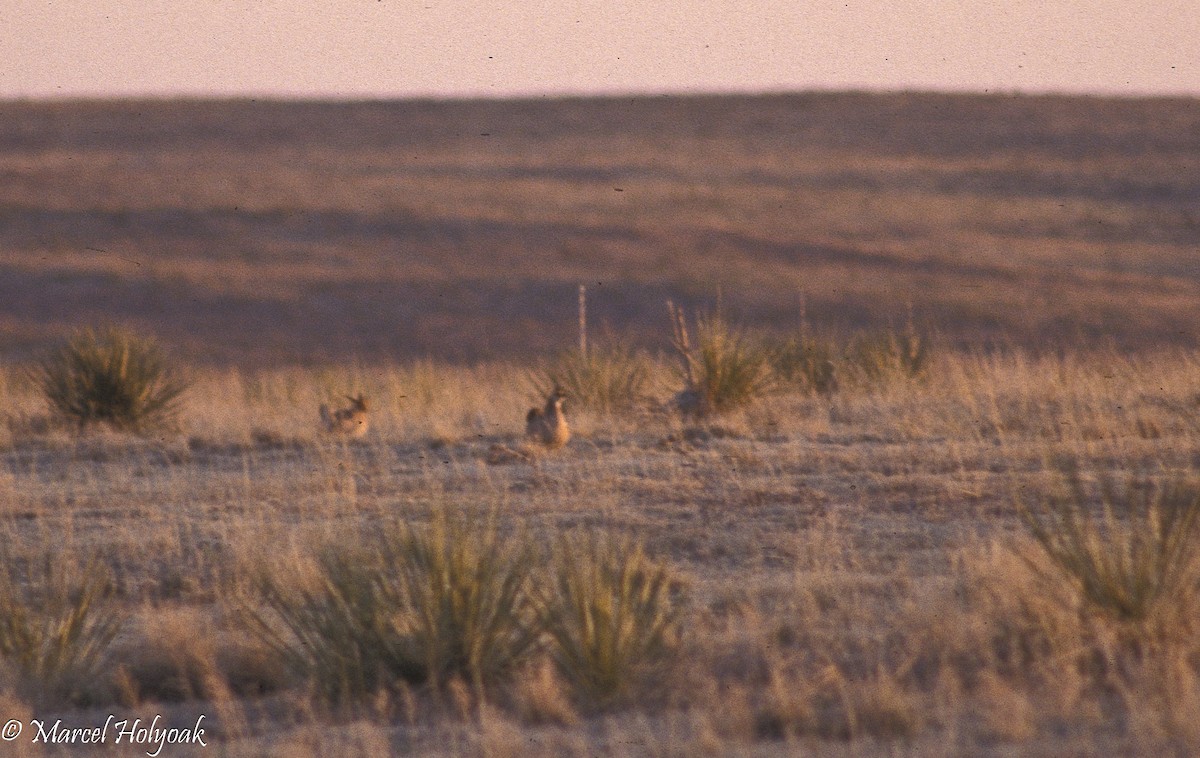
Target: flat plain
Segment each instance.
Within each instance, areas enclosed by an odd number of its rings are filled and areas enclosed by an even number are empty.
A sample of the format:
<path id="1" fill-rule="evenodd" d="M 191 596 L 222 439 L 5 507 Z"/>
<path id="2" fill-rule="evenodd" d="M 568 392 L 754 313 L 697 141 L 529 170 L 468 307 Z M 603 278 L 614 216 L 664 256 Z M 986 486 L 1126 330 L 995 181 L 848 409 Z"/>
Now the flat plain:
<path id="1" fill-rule="evenodd" d="M 422 358 L 457 361 L 523 358 L 573 344 L 575 287 L 589 283 L 594 323 L 646 345 L 663 345 L 663 300 L 710 307 L 718 291 L 739 319 L 752 326 L 795 330 L 802 298 L 814 327 L 844 331 L 902 324 L 908 310 L 959 344 L 972 347 L 990 339 L 1031 347 L 1111 340 L 1126 348 L 1197 343 L 1189 315 L 1196 298 L 1200 154 L 1195 101 L 992 96 L 813 94 L 788 96 L 486 102 L 274 103 L 267 102 L 7 103 L 0 105 L 0 348 L 20 356 L 82 322 L 121 321 L 158 333 L 191 362 L 244 365 Z"/>
<path id="2" fill-rule="evenodd" d="M 1 645 L 0 720 L 40 718 L 89 727 L 114 712 L 185 725 L 206 714 L 210 748 L 168 746 L 163 754 L 292 755 L 990 755 L 1195 754 L 1200 747 L 1200 668 L 1194 575 L 1143 619 L 1109 615 L 1048 559 L 1021 509 L 1043 510 L 1065 487 L 1064 459 L 1083 471 L 1085 511 L 1099 503 L 1106 477 L 1135 492 L 1194 477 L 1200 464 L 1200 337 L 1194 317 L 1200 286 L 1200 105 L 1197 100 L 833 93 L 770 96 L 471 102 L 11 102 L 0 104 L 0 526 L 4 538 L 5 610 L 45 608 L 52 584 L 106 576 L 98 607 L 120 627 L 96 660 L 60 671 L 54 689 Z M 464 539 L 497 528 L 509 544 L 558 545 L 564 534 L 630 538 L 671 573 L 675 635 L 613 700 L 588 698 L 545 631 L 521 662 L 492 683 L 394 678 L 349 699 L 330 699 L 319 676 L 292 664 L 262 631 L 265 574 L 308 587 L 330 549 L 348 554 L 393 529 L 425 528 L 442 513 L 469 514 Z M 111 323 L 156 337 L 193 381 L 175 424 L 140 435 L 99 427 L 81 431 L 53 416 L 27 369 L 74 329 Z M 841 380 L 831 393 L 783 378 L 746 406 L 701 420 L 682 416 L 669 403 L 679 389 L 666 300 L 693 314 L 719 308 L 753 340 L 805 339 L 829 346 Z M 535 376 L 576 346 L 576 292 L 586 284 L 594 349 L 621 344 L 637 355 L 646 379 L 628 404 L 610 410 L 567 404 L 574 436 L 564 450 L 517 456 L 526 409 L 540 403 Z M 919 371 L 866 372 L 853 346 L 878 333 L 919 336 L 929 352 Z M 361 440 L 323 434 L 317 407 L 362 392 L 371 402 L 371 429 Z M 130 754 L 127 747 L 15 743 L 16 754 Z M 539 554 L 530 583 L 543 586 L 555 559 Z"/>

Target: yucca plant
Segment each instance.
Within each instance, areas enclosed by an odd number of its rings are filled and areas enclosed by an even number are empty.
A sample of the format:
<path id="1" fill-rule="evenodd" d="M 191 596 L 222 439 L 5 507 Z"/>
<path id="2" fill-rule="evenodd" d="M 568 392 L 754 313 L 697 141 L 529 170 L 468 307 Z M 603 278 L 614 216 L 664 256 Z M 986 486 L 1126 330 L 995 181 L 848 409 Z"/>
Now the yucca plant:
<path id="1" fill-rule="evenodd" d="M 1144 477 L 1131 477 L 1123 486 L 1101 473 L 1094 491 L 1087 487 L 1074 463 L 1060 466 L 1063 481 L 1057 490 L 1036 505 L 1020 504 L 1020 513 L 1060 580 L 1066 580 L 1088 606 L 1121 620 L 1140 621 L 1150 617 L 1162 603 L 1180 603 L 1195 592 L 1200 551 L 1200 482 L 1193 478 L 1177 478 L 1159 483 Z"/>
<path id="2" fill-rule="evenodd" d="M 397 682 L 441 684 L 459 677 L 479 692 L 517 667 L 531 651 L 539 635 L 530 595 L 534 556 L 530 542 L 520 535 L 505 540 L 493 517 L 479 525 L 462 514 L 436 510 L 428 526 L 398 524 L 383 529 L 359 548 L 332 546 L 322 550 L 308 571 L 297 571 L 295 566 L 277 566 L 257 572 L 253 596 L 241 599 L 241 609 L 251 629 L 299 675 L 330 701 L 340 702 L 394 687 Z"/>
<path id="3" fill-rule="evenodd" d="M 110 583 L 107 574 L 96 565 L 78 574 L 54 565 L 48 565 L 24 582 L 16 579 L 7 571 L 0 571 L 0 658 L 16 672 L 19 687 L 36 700 L 77 702 L 83 699 L 85 690 L 99 675 L 106 654 L 124 622 L 124 616 L 107 600 Z"/>
<path id="4" fill-rule="evenodd" d="M 698 416 L 723 413 L 746 405 L 776 390 L 778 385 L 772 371 L 768 351 L 742 331 L 731 326 L 720 312 L 707 316 L 701 315 L 696 318 L 697 345 L 691 345 L 684 312 L 668 302 L 672 319 L 675 349 L 680 359 L 680 374 L 686 387 L 676 398 L 677 405 L 685 413 Z"/>
<path id="5" fill-rule="evenodd" d="M 34 379 L 44 394 L 52 411 L 82 427 L 105 422 L 116 428 L 137 431 L 168 425 L 176 418 L 181 397 L 190 384 L 171 368 L 161 349 L 153 339 L 139 337 L 121 329 L 108 329 L 98 332 L 88 330 L 77 333 L 58 349 L 41 360 L 34 370 Z"/>
<path id="6" fill-rule="evenodd" d="M 550 643 L 550 652 L 564 677 L 580 696 L 597 705 L 607 705 L 631 694 L 636 685 L 668 660 L 679 639 L 680 607 L 675 598 L 678 584 L 666 566 L 649 558 L 640 545 L 627 540 L 586 534 L 562 537 L 554 550 L 548 585 L 539 588 L 538 611 Z"/>
<path id="7" fill-rule="evenodd" d="M 425 678 L 424 663 L 413 650 L 403 613 L 384 589 L 387 578 L 377 552 L 330 546 L 321 551 L 309 567 L 282 564 L 258 569 L 252 582 L 254 596 L 240 599 L 240 611 L 257 637 L 273 650 L 295 675 L 310 683 L 316 693 L 337 704 L 388 689 L 398 682 L 422 682 Z"/>
<path id="8" fill-rule="evenodd" d="M 573 404 L 601 413 L 609 413 L 627 410 L 648 394 L 650 374 L 644 357 L 627 348 L 618 346 L 604 349 L 593 349 L 586 353 L 572 350 L 561 354 L 532 377 L 532 383 L 539 399 L 548 396 L 556 386 L 565 392 Z"/>
<path id="9" fill-rule="evenodd" d="M 467 682 L 481 695 L 485 686 L 505 676 L 526 659 L 539 635 L 533 610 L 531 588 L 535 557 L 530 539 L 521 534 L 503 535 L 493 514 L 480 522 L 469 519 L 466 513 L 435 510 L 428 526 L 400 525 L 386 541 L 386 560 L 397 572 L 394 583 L 388 584 L 388 594 L 405 612 L 405 630 L 414 651 L 435 684 L 457 677 Z"/>

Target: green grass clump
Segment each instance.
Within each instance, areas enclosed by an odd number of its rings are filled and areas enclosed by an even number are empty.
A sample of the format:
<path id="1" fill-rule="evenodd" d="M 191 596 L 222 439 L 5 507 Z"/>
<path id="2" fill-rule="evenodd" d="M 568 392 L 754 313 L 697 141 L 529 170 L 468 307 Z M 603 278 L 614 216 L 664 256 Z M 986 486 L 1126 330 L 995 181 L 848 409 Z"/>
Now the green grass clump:
<path id="1" fill-rule="evenodd" d="M 681 360 L 680 373 L 686 387 L 677 397 L 677 404 L 684 413 L 700 416 L 724 413 L 747 405 L 777 390 L 778 383 L 772 369 L 769 351 L 743 331 L 731 326 L 719 312 L 709 316 L 698 316 L 696 320 L 697 345 L 691 345 L 683 312 L 671 305 L 674 334 L 674 347 Z"/>
<path id="2" fill-rule="evenodd" d="M 456 677 L 465 680 L 481 693 L 484 687 L 507 675 L 527 657 L 538 637 L 531 592 L 533 570 L 536 560 L 531 541 L 525 535 L 502 535 L 493 515 L 480 523 L 470 520 L 466 514 L 436 510 L 428 526 L 400 525 L 388 542 L 387 561 L 398 570 L 392 589 L 395 603 L 406 611 L 405 629 L 413 647 L 435 684 Z"/>
<path id="3" fill-rule="evenodd" d="M 428 526 L 400 524 L 381 529 L 375 539 L 353 549 L 340 546 L 325 548 L 307 572 L 285 564 L 258 572 L 254 596 L 242 604 L 251 629 L 322 696 L 337 703 L 394 688 L 396 684 L 429 682 L 436 687 L 455 678 L 468 682 L 479 694 L 513 670 L 530 652 L 539 635 L 529 590 L 534 559 L 530 541 L 519 536 L 504 538 L 492 519 L 478 525 L 463 515 L 436 511 Z"/>
<path id="4" fill-rule="evenodd" d="M 627 410 L 648 395 L 650 376 L 646 360 L 632 350 L 621 347 L 594 349 L 585 354 L 575 351 L 564 352 L 532 378 L 539 397 L 549 396 L 555 387 L 561 388 L 573 404 L 600 413 L 611 413 Z"/>
<path id="5" fill-rule="evenodd" d="M 1066 581 L 1088 606 L 1123 621 L 1143 621 L 1166 603 L 1186 606 L 1196 591 L 1198 558 L 1200 554 L 1200 482 L 1193 478 L 1178 478 L 1159 483 L 1137 476 L 1120 485 L 1107 475 L 1100 474 L 1095 492 L 1090 491 L 1074 465 L 1064 466 L 1064 485 L 1035 506 L 1021 504 L 1020 512 L 1060 581 Z"/>
<path id="6" fill-rule="evenodd" d="M 110 329 L 100 332 L 82 331 L 40 362 L 34 370 L 34 378 L 53 412 L 84 427 L 92 424 L 105 423 L 119 429 L 139 431 L 171 424 L 177 415 L 179 400 L 190 384 L 170 367 L 161 349 L 152 339 L 139 337 L 123 330 Z"/>
<path id="7" fill-rule="evenodd" d="M 679 638 L 679 607 L 673 597 L 677 584 L 667 567 L 650 559 L 639 545 L 626 540 L 588 535 L 564 536 L 554 551 L 548 586 L 539 588 L 538 612 L 550 643 L 551 654 L 563 675 L 579 695 L 596 705 L 610 704 L 632 694 L 635 687 L 667 662 Z"/>
<path id="8" fill-rule="evenodd" d="M 316 693 L 335 704 L 390 688 L 397 682 L 419 682 L 425 680 L 424 666 L 408 639 L 401 608 L 394 603 L 385 590 L 384 568 L 377 552 L 330 547 L 322 550 L 305 572 L 294 565 L 279 565 L 257 571 L 253 580 L 254 602 L 244 598 L 241 611 L 255 635 L 274 651 L 294 674 L 310 683 Z"/>
<path id="9" fill-rule="evenodd" d="M 93 567 L 79 574 L 48 564 L 37 576 L 21 582 L 7 571 L 0 571 L 0 659 L 15 673 L 18 690 L 35 702 L 55 704 L 86 702 L 88 693 L 95 685 L 108 651 L 124 623 L 124 617 L 106 602 L 110 585 L 107 574 Z"/>

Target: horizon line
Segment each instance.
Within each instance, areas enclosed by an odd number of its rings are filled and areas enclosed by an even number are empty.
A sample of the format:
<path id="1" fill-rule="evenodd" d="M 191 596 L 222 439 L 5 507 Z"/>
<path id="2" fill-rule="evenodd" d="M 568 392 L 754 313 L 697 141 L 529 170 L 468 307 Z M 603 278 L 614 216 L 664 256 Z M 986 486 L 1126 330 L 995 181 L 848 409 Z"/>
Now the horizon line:
<path id="1" fill-rule="evenodd" d="M 891 95 L 1038 98 L 1069 98 L 1107 100 L 1200 100 L 1200 91 L 1182 90 L 1086 90 L 1001 87 L 996 88 L 831 86 L 814 85 L 805 87 L 726 89 L 654 89 L 606 90 L 515 91 L 501 94 L 481 91 L 444 92 L 420 91 L 405 93 L 334 92 L 328 91 L 300 92 L 277 91 L 273 92 L 201 90 L 122 92 L 88 92 L 0 94 L 0 103 L 132 102 L 260 102 L 282 103 L 461 102 L 510 102 L 630 99 L 755 98 L 819 95 L 851 95 L 884 96 Z"/>

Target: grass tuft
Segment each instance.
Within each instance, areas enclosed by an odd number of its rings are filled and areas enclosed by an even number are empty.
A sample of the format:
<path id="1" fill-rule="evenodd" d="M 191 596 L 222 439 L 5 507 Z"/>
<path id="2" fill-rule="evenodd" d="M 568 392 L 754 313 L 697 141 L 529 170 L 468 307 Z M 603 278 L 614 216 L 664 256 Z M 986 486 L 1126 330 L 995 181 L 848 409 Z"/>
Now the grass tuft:
<path id="1" fill-rule="evenodd" d="M 836 369 L 837 348 L 834 344 L 810 337 L 800 336 L 769 344 L 767 348 L 772 369 L 778 381 L 782 384 L 807 394 L 830 395 L 837 391 L 839 385 Z"/>
<path id="2" fill-rule="evenodd" d="M 1034 507 L 1019 503 L 1022 517 L 1058 575 L 1056 579 L 1066 581 L 1089 606 L 1120 620 L 1139 621 L 1147 619 L 1164 603 L 1184 603 L 1195 593 L 1197 560 L 1200 555 L 1200 482 L 1192 478 L 1177 478 L 1158 484 L 1144 477 L 1134 477 L 1121 486 L 1108 475 L 1100 474 L 1095 492 L 1088 490 L 1075 464 L 1063 465 L 1064 484 Z"/>
<path id="3" fill-rule="evenodd" d="M 644 357 L 627 348 L 616 347 L 599 350 L 594 349 L 585 354 L 575 351 L 564 352 L 531 379 L 539 397 L 549 396 L 555 387 L 561 388 L 574 403 L 589 410 L 601 413 L 611 413 L 627 410 L 648 395 L 650 380 L 649 367 Z"/>
<path id="4" fill-rule="evenodd" d="M 632 694 L 635 687 L 667 662 L 679 638 L 679 607 L 672 597 L 678 584 L 666 566 L 650 559 L 639 545 L 623 539 L 579 534 L 562 538 L 554 551 L 549 586 L 540 589 L 538 604 L 542 623 L 550 641 L 551 653 L 566 681 L 585 699 L 598 706 L 614 703 Z"/>
<path id="5" fill-rule="evenodd" d="M 137 431 L 171 425 L 177 416 L 179 400 L 190 384 L 173 370 L 156 342 L 118 329 L 108 329 L 98 332 L 88 330 L 80 332 L 42 360 L 34 369 L 34 378 L 53 412 L 83 427 L 103 422 L 119 429 Z"/>
<path id="6" fill-rule="evenodd" d="M 901 333 L 893 331 L 861 336 L 852 341 L 847 352 L 849 361 L 866 385 L 875 385 L 898 381 L 920 380 L 928 375 L 933 354 L 929 339 L 910 328 Z"/>
<path id="7" fill-rule="evenodd" d="M 397 689 L 397 685 L 429 682 L 438 687 L 459 679 L 473 686 L 477 694 L 515 669 L 532 649 L 538 634 L 530 595 L 533 555 L 529 540 L 502 536 L 493 518 L 481 525 L 469 521 L 464 514 L 435 511 L 430 523 L 421 527 L 402 524 L 380 530 L 377 539 L 362 547 L 328 546 L 305 572 L 290 563 L 259 572 L 254 586 L 257 602 L 242 603 L 250 628 L 323 698 L 336 703 Z"/>
<path id="8" fill-rule="evenodd" d="M 680 360 L 680 373 L 686 387 L 677 397 L 677 404 L 684 413 L 700 416 L 724 413 L 747 405 L 775 391 L 779 387 L 772 370 L 769 351 L 743 331 L 731 326 L 720 313 L 696 316 L 697 345 L 693 346 L 688 335 L 686 319 L 681 309 L 669 304 L 673 322 L 675 348 Z"/>
<path id="9" fill-rule="evenodd" d="M 435 685 L 457 677 L 471 684 L 477 692 L 508 674 L 525 660 L 539 636 L 531 597 L 531 581 L 535 560 L 532 542 L 524 535 L 502 535 L 493 513 L 483 524 L 472 522 L 465 513 L 435 510 L 429 525 L 418 527 L 403 524 L 387 543 L 386 561 L 397 569 L 393 601 L 406 611 L 405 629 L 413 647 Z"/>
<path id="10" fill-rule="evenodd" d="M 17 674 L 17 687 L 36 701 L 86 703 L 89 690 L 95 683 L 111 645 L 124 624 L 124 617 L 106 602 L 111 584 L 107 575 L 93 567 L 78 575 L 49 563 L 39 575 L 26 582 L 16 579 L 7 571 L 0 571 L 0 657 Z"/>
<path id="11" fill-rule="evenodd" d="M 389 689 L 397 682 L 419 682 L 425 678 L 424 666 L 405 635 L 400 611 L 381 591 L 382 566 L 377 555 L 364 550 L 325 548 L 304 572 L 294 565 L 280 565 L 257 572 L 253 582 L 257 603 L 242 602 L 241 609 L 253 633 L 277 654 L 294 674 L 311 684 L 316 694 L 336 704 Z"/>

